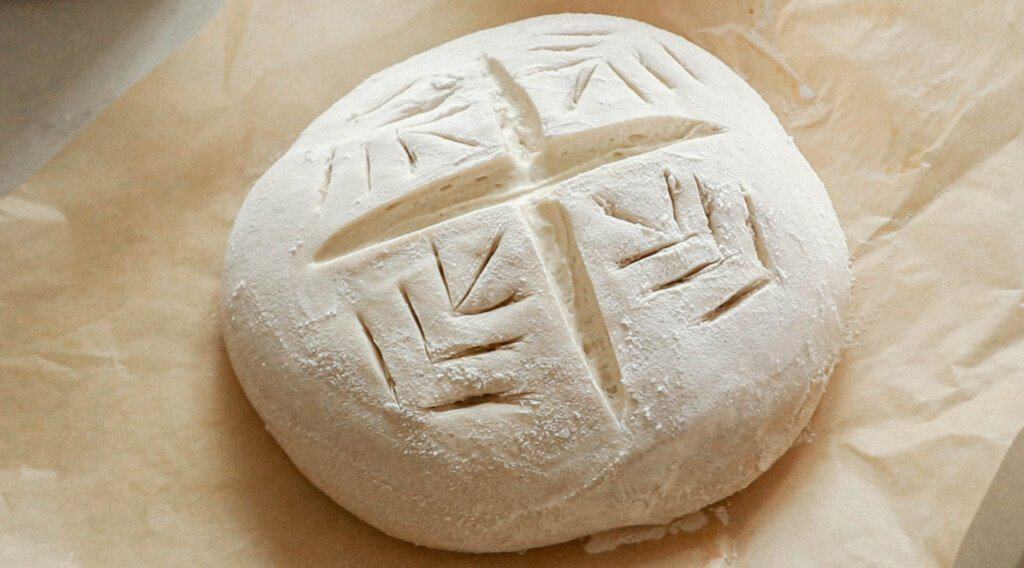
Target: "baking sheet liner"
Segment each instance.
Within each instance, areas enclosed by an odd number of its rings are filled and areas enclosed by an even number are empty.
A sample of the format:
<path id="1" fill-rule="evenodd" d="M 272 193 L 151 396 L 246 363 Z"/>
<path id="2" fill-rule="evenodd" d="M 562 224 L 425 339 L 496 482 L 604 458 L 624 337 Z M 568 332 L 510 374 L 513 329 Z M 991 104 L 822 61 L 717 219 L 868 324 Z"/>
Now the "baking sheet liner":
<path id="1" fill-rule="evenodd" d="M 949 566 L 1008 445 L 1024 423 L 1024 59 L 1024 5 L 1015 2 L 903 1 L 725 2 L 464 2 L 416 1 L 308 3 L 234 0 L 186 45 L 117 101 L 30 181 L 0 202 L 0 565 L 470 566 L 485 560 L 496 566 Z M 593 11 L 634 17 L 682 34 L 730 64 L 766 98 L 826 184 L 848 237 L 856 280 L 852 316 L 856 333 L 802 442 L 747 489 L 657 539 L 593 555 L 578 541 L 519 554 L 476 556 L 423 549 L 386 536 L 343 511 L 304 479 L 272 439 L 240 390 L 223 350 L 217 316 L 220 261 L 233 218 L 250 186 L 311 120 L 369 74 L 446 40 L 524 17 L 558 11 Z M 609 548 L 605 536 L 588 548 Z"/>

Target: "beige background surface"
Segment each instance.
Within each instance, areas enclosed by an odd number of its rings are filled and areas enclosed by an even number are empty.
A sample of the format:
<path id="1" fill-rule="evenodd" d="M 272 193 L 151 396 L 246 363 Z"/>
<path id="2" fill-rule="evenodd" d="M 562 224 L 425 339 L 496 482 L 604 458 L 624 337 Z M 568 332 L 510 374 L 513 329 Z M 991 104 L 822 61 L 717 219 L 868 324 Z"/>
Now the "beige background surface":
<path id="1" fill-rule="evenodd" d="M 726 563 L 747 566 L 949 566 L 1006 448 L 1024 422 L 1024 136 L 1024 7 L 1017 3 L 807 1 L 791 2 L 405 2 L 305 4 L 235 0 L 193 40 L 117 101 L 28 183 L 0 202 L 0 565 L 470 566 L 485 561 L 498 566 L 681 566 Z M 635 17 L 685 35 L 734 67 L 766 97 L 830 190 L 854 256 L 856 337 L 812 422 L 808 442 L 795 448 L 750 488 L 733 497 L 705 529 L 594 556 L 575 542 L 518 555 L 469 556 L 426 550 L 391 539 L 346 514 L 305 480 L 276 446 L 241 393 L 222 349 L 216 312 L 221 255 L 232 219 L 249 187 L 312 118 L 370 73 L 449 38 L 526 16 L 566 10 L 607 12 Z"/>
<path id="2" fill-rule="evenodd" d="M 224 0 L 48 0 L 40 1 L 0 2 L 0 196 L 12 191 L 52 157 L 111 102 L 160 62 L 218 12 Z"/>

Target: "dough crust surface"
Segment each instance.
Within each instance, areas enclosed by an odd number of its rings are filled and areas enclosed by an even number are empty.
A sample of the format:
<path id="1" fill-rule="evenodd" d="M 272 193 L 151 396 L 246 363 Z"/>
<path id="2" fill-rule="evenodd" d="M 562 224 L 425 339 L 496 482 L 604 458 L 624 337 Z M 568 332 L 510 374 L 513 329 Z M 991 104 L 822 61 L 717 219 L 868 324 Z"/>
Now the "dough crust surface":
<path id="1" fill-rule="evenodd" d="M 843 345 L 850 280 L 846 243 L 824 187 L 762 99 L 724 64 L 682 38 L 639 22 L 606 16 L 565 14 L 525 20 L 459 38 L 375 74 L 318 117 L 254 187 L 237 217 L 226 256 L 222 306 L 227 351 L 248 397 L 291 459 L 319 488 L 356 515 L 393 536 L 431 547 L 477 552 L 518 550 L 551 544 L 616 527 L 669 522 L 745 487 L 785 451 L 808 422 Z"/>

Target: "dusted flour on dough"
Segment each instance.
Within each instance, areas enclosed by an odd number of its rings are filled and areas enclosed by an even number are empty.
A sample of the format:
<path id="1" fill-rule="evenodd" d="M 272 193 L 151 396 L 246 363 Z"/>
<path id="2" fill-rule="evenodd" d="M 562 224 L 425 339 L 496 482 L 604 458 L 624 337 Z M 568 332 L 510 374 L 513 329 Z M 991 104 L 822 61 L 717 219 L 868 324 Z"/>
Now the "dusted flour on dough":
<path id="1" fill-rule="evenodd" d="M 638 22 L 595 15 L 556 15 L 522 21 L 460 38 L 373 75 L 313 122 L 290 149 L 256 184 L 237 217 L 226 256 L 223 302 L 224 333 L 231 360 L 248 396 L 288 455 L 313 482 L 345 508 L 391 535 L 420 544 L 463 551 L 509 551 L 541 546 L 623 526 L 665 524 L 747 486 L 788 448 L 812 414 L 845 339 L 843 315 L 849 294 L 848 256 L 842 232 L 821 183 L 760 97 L 722 63 L 674 34 Z"/>

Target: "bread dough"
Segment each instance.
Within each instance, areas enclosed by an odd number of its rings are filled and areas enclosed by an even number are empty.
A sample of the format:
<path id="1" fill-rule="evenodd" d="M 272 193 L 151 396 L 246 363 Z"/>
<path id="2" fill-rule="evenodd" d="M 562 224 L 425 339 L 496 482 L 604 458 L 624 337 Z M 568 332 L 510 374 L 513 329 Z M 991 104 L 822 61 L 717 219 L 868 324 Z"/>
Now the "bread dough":
<path id="1" fill-rule="evenodd" d="M 809 419 L 847 335 L 843 316 L 850 292 L 848 252 L 827 192 L 762 99 L 724 64 L 678 36 L 636 21 L 597 15 L 558 15 L 530 19 L 469 35 L 411 58 L 372 76 L 316 119 L 252 190 L 238 215 L 228 246 L 222 305 L 226 345 L 240 382 L 269 429 L 299 468 L 322 490 L 354 514 L 391 535 L 419 544 L 461 551 L 510 551 L 551 544 L 616 527 L 663 523 L 706 506 L 748 485 L 787 449 Z"/>

